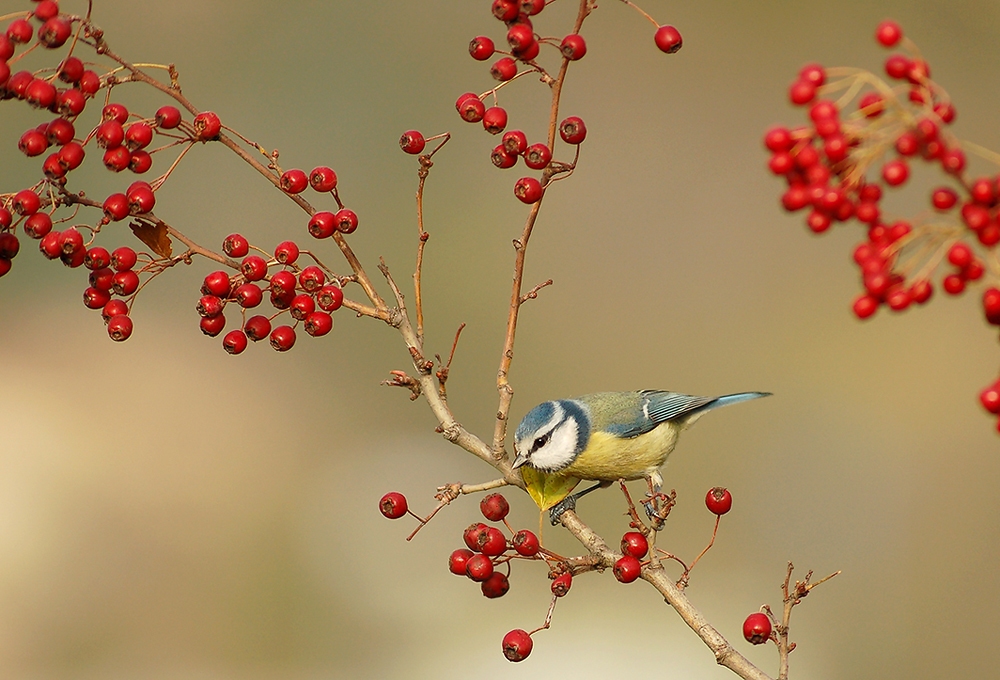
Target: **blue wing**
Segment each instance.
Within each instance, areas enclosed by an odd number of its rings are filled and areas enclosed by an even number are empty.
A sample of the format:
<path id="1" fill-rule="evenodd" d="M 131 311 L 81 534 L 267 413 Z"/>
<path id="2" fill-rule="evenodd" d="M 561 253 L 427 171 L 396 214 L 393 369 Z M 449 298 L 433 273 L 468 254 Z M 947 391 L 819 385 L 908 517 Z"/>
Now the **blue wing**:
<path id="1" fill-rule="evenodd" d="M 748 392 L 716 397 L 702 397 L 664 391 L 655 391 L 650 390 L 640 392 L 641 413 L 631 422 L 607 429 L 624 438 L 636 437 L 650 431 L 666 421 L 682 421 L 696 415 L 712 409 L 769 395 L 769 393 L 755 392 Z"/>

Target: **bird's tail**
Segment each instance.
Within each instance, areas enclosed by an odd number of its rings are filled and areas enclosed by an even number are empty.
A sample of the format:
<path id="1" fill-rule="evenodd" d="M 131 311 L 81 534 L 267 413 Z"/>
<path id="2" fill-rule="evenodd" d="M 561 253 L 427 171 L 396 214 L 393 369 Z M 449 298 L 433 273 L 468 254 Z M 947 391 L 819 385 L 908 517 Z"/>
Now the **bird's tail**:
<path id="1" fill-rule="evenodd" d="M 689 426 L 702 415 L 710 410 L 729 405 L 772 395 L 772 393 L 764 392 L 743 392 L 718 397 L 699 407 L 691 411 L 687 419 L 687 425 Z"/>

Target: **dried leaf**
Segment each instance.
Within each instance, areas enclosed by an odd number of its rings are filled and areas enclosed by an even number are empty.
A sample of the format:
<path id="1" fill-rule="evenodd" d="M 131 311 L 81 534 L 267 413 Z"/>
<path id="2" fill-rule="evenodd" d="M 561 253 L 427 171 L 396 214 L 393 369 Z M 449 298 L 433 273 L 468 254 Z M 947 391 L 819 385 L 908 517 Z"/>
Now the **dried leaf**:
<path id="1" fill-rule="evenodd" d="M 136 221 L 129 225 L 134 234 L 157 255 L 164 258 L 169 258 L 172 254 L 172 245 L 168 233 L 166 225 L 162 222 L 158 221 L 154 223 L 142 221 L 143 222 Z"/>

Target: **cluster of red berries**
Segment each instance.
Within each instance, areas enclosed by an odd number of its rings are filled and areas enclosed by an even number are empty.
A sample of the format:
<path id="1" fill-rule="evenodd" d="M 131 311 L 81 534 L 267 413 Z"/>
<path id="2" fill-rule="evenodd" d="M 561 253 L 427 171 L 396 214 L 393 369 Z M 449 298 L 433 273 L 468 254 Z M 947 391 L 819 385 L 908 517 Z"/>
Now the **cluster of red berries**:
<path id="1" fill-rule="evenodd" d="M 896 312 L 929 301 L 935 289 L 930 277 L 943 263 L 951 267 L 941 277 L 940 287 L 947 295 L 960 295 L 969 283 L 985 277 L 988 258 L 976 254 L 976 250 L 991 251 L 1000 241 L 1000 175 L 972 177 L 966 172 L 967 158 L 959 142 L 947 129 L 957 112 L 942 88 L 931 80 L 929 66 L 895 22 L 885 21 L 878 26 L 874 38 L 885 48 L 903 47 L 904 51 L 891 54 L 883 64 L 889 83 L 865 71 L 807 64 L 789 88 L 791 103 L 808 107 L 809 126 L 798 128 L 774 127 L 765 134 L 764 144 L 771 152 L 770 171 L 787 179 L 788 188 L 780 200 L 787 211 L 809 210 L 805 223 L 815 234 L 827 231 L 833 223 L 856 220 L 867 229 L 866 238 L 855 249 L 852 257 L 859 268 L 863 290 L 852 305 L 857 318 L 869 318 L 883 305 Z M 910 175 L 910 164 L 918 159 L 938 166 L 955 184 L 932 189 L 929 199 L 933 213 L 912 219 L 890 219 L 883 214 L 880 203 L 886 191 L 905 185 Z M 983 295 L 983 312 L 988 323 L 1000 326 L 1000 288 L 991 285 Z M 989 412 L 1000 415 L 1000 404 L 992 401 L 993 384 L 980 395 Z M 845 90 L 838 100 L 823 97 Z M 846 108 L 856 96 L 856 111 Z M 1000 271 L 990 271 L 991 278 L 1000 277 Z"/>
<path id="2" fill-rule="evenodd" d="M 250 254 L 251 246 L 243 235 L 234 233 L 224 239 L 222 249 L 231 258 L 241 258 L 239 273 L 232 276 L 221 270 L 210 273 L 205 277 L 197 310 L 201 318 L 200 329 L 211 338 L 219 335 L 226 327 L 224 311 L 227 304 L 232 302 L 239 306 L 242 322 L 240 328 L 232 330 L 223 337 L 223 348 L 232 355 L 245 351 L 249 341 L 258 341 L 268 338 L 271 346 L 278 351 L 288 351 L 296 341 L 295 327 L 301 322 L 306 333 L 314 337 L 326 335 L 334 327 L 331 313 L 342 307 L 343 293 L 336 276 L 329 276 L 319 265 L 300 267 L 297 263 L 301 251 L 295 241 L 285 241 L 277 245 L 272 256 L 257 248 L 258 253 Z M 247 317 L 247 311 L 256 308 L 262 303 L 265 291 L 269 294 L 270 304 L 277 312 L 272 316 L 258 314 Z M 272 327 L 273 318 L 287 310 L 293 320 L 292 324 Z M 271 266 L 282 267 L 269 275 Z"/>

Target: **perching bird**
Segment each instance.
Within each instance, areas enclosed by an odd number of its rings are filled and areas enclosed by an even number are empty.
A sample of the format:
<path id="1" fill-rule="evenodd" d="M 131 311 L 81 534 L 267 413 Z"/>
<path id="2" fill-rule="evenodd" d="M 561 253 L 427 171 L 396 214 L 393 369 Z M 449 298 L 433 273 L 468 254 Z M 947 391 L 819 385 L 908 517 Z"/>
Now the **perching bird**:
<path id="1" fill-rule="evenodd" d="M 630 480 L 645 478 L 649 484 L 651 495 L 658 493 L 663 482 L 659 470 L 675 447 L 680 432 L 688 427 L 707 411 L 723 406 L 771 395 L 763 392 L 747 392 L 717 397 L 699 397 L 664 391 L 598 392 L 573 399 L 542 402 L 525 415 L 515 433 L 513 468 L 527 465 L 543 472 L 581 480 L 594 480 L 602 483 L 568 497 L 552 511 L 553 520 L 566 510 L 574 507 L 576 499 L 595 489 L 621 479 Z"/>

